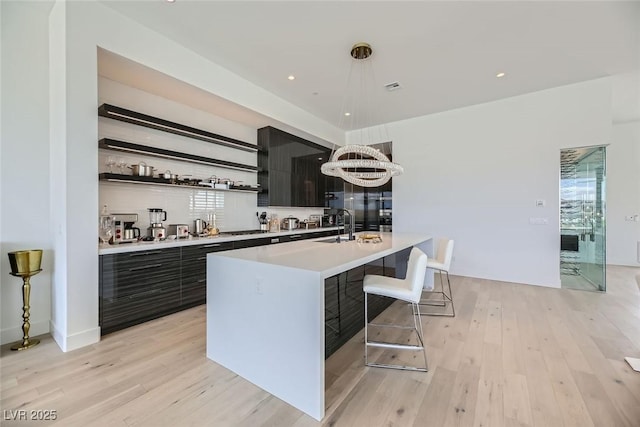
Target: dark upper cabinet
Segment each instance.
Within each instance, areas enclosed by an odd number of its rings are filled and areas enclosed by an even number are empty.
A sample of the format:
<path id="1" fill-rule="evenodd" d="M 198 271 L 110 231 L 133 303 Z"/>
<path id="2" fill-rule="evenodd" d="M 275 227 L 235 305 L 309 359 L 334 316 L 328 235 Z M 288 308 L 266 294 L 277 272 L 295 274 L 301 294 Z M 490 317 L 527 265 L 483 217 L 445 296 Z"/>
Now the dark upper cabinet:
<path id="1" fill-rule="evenodd" d="M 331 149 L 325 147 L 272 127 L 266 127 L 258 130 L 258 145 L 260 149 L 258 156 L 258 166 L 260 170 L 258 177 L 258 181 L 263 191 L 258 196 L 258 206 L 267 206 L 323 207 L 327 206 L 326 195 L 329 188 L 335 188 L 338 184 L 335 178 L 323 175 L 320 171 L 321 165 L 326 162 L 331 154 Z"/>

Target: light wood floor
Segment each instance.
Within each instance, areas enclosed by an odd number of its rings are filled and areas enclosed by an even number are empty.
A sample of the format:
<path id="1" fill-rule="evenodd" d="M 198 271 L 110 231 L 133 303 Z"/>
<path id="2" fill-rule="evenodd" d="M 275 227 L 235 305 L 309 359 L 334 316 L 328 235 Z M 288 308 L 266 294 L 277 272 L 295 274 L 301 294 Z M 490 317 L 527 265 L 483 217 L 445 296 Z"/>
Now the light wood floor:
<path id="1" fill-rule="evenodd" d="M 355 337 L 327 361 L 327 415 L 323 424 L 334 426 L 640 426 L 640 373 L 633 372 L 623 360 L 624 356 L 640 357 L 640 295 L 636 281 L 639 269 L 609 266 L 607 294 L 543 288 L 459 277 L 452 277 L 457 316 L 453 318 L 424 317 L 430 369 L 426 374 L 363 367 L 362 333 Z M 57 410 L 56 426 L 314 426 L 320 424 L 205 357 L 205 309 L 199 307 L 103 337 L 100 343 L 64 354 L 47 335 L 39 346 L 24 352 L 11 352 L 6 344 L 1 351 L 1 409 Z M 407 314 L 407 306 L 396 303 L 380 316 L 393 319 Z M 2 425 L 51 425 L 46 422 L 8 421 L 4 412 Z"/>

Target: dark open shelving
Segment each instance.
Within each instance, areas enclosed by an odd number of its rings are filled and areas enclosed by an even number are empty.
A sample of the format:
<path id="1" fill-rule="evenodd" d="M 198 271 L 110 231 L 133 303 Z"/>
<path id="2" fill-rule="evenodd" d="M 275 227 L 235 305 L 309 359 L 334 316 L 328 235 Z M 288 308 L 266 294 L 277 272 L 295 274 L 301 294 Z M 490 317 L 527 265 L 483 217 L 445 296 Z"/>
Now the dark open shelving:
<path id="1" fill-rule="evenodd" d="M 223 168 L 239 170 L 250 172 L 258 172 L 258 167 L 249 165 L 222 160 L 178 152 L 170 150 L 142 145 L 128 142 L 111 139 L 107 138 L 103 138 L 98 142 L 99 148 L 115 150 L 126 152 L 138 153 L 165 158 L 220 167 Z"/>
<path id="2" fill-rule="evenodd" d="M 262 189 L 254 187 L 244 186 L 240 188 L 221 189 L 221 188 L 214 189 L 208 186 L 202 185 L 197 185 L 173 183 L 166 179 L 162 178 L 110 173 L 99 173 L 99 180 L 124 183 L 155 185 L 175 187 L 190 189 L 199 189 L 211 191 L 226 191 L 252 193 L 260 193 Z"/>
<path id="3" fill-rule="evenodd" d="M 180 124 L 156 117 L 104 103 L 98 109 L 98 115 L 101 116 L 146 127 L 204 141 L 224 146 L 246 151 L 254 152 L 258 151 L 258 146 L 254 144 L 249 143 L 203 130 Z"/>

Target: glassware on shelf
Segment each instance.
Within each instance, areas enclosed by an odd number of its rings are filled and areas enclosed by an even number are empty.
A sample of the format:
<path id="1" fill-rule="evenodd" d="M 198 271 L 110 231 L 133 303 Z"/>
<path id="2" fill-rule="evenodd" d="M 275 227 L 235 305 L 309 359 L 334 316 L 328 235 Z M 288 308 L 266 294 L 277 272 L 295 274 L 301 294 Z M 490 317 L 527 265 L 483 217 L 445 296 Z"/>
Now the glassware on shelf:
<path id="1" fill-rule="evenodd" d="M 124 174 L 124 171 L 127 165 L 127 163 L 124 158 L 118 156 L 116 164 L 120 171 L 120 174 Z"/>
<path id="2" fill-rule="evenodd" d="M 116 164 L 116 161 L 114 156 L 107 156 L 106 161 L 105 159 L 105 164 L 109 169 L 109 173 L 112 173 L 113 171 L 113 166 L 117 165 Z"/>

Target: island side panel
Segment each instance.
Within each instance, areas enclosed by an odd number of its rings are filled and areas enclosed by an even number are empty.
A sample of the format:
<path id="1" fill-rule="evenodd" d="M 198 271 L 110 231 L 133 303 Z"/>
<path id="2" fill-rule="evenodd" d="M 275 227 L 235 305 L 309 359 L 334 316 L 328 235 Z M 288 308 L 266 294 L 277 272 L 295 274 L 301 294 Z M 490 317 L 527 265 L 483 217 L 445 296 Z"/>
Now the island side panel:
<path id="1" fill-rule="evenodd" d="M 319 273 L 226 257 L 216 254 L 208 254 L 207 259 L 207 357 L 231 370 L 254 384 L 319 420 L 324 416 L 324 282 Z"/>

